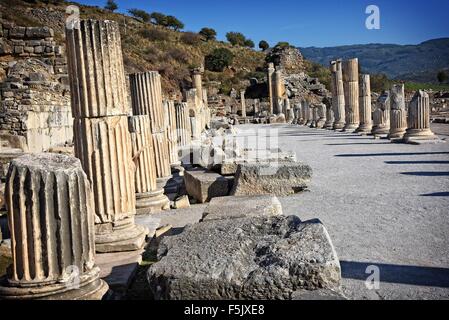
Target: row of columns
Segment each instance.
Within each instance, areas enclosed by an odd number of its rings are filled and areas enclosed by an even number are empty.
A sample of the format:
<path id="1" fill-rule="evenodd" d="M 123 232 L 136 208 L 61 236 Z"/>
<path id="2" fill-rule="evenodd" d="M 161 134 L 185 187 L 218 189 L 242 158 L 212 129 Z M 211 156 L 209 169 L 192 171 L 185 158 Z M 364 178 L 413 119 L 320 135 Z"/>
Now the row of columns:
<path id="1" fill-rule="evenodd" d="M 370 134 L 374 136 L 384 136 L 395 142 L 411 142 L 415 140 L 430 140 L 439 139 L 430 131 L 430 113 L 428 94 L 422 91 L 417 91 L 410 104 L 407 112 L 405 102 L 404 84 L 394 84 L 390 90 L 384 91 L 376 101 L 373 111 L 372 107 L 370 81 L 370 75 L 364 74 L 359 76 L 358 59 L 351 59 L 346 61 L 337 60 L 330 62 L 332 105 L 328 108 L 324 104 L 311 107 L 308 102 L 304 101 L 298 105 L 300 116 L 296 123 L 314 127 L 353 132 L 365 135 Z"/>
<path id="2" fill-rule="evenodd" d="M 101 299 L 108 290 L 107 284 L 99 278 L 100 270 L 95 264 L 95 253 L 131 251 L 142 249 L 149 230 L 135 223 L 135 216 L 141 209 L 148 213 L 167 208 L 170 202 L 164 194 L 164 186 L 171 175 L 171 166 L 179 165 L 178 145 L 185 146 L 191 142 L 192 134 L 189 111 L 186 103 L 162 102 L 162 94 L 160 76 L 157 72 L 144 72 L 130 75 L 132 112 L 130 116 L 118 23 L 110 21 L 82 20 L 66 28 L 66 40 L 72 111 L 74 118 L 74 141 L 76 158 L 53 154 L 38 154 L 26 155 L 11 162 L 6 184 L 5 192 L 11 236 L 13 263 L 6 276 L 0 279 L 0 298 L 13 299 Z M 210 114 L 205 113 L 203 124 L 210 120 Z M 204 90 L 198 90 L 204 100 Z M 195 77 L 195 86 L 201 85 Z"/>

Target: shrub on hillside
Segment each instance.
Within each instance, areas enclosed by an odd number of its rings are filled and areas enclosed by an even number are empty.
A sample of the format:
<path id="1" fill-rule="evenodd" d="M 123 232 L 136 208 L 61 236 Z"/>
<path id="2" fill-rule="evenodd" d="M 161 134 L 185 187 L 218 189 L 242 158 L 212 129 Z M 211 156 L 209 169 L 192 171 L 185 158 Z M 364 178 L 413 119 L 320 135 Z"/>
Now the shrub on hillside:
<path id="1" fill-rule="evenodd" d="M 202 28 L 199 33 L 203 38 L 205 41 L 216 40 L 216 36 L 217 34 L 215 30 L 214 29 L 205 27 L 206 28 Z"/>
<path id="2" fill-rule="evenodd" d="M 200 44 L 201 43 L 201 39 L 200 35 L 192 32 L 186 32 L 181 35 L 180 40 L 185 44 L 195 46 Z"/>
<path id="3" fill-rule="evenodd" d="M 185 51 L 178 48 L 171 48 L 167 53 L 170 58 L 179 62 L 183 64 L 187 64 L 189 61 L 189 56 Z"/>
<path id="4" fill-rule="evenodd" d="M 245 44 L 246 39 L 245 37 L 242 33 L 238 32 L 228 32 L 226 35 L 227 40 L 233 45 L 236 46 L 244 46 Z"/>
<path id="5" fill-rule="evenodd" d="M 233 53 L 228 49 L 224 48 L 219 48 L 217 49 L 216 49 L 210 54 L 205 57 L 205 66 L 207 70 L 217 72 L 221 72 L 232 64 L 234 57 Z"/>
<path id="6" fill-rule="evenodd" d="M 170 38 L 169 34 L 167 31 L 156 29 L 142 29 L 140 33 L 142 37 L 143 37 L 151 41 L 168 41 Z"/>
<path id="7" fill-rule="evenodd" d="M 263 40 L 259 42 L 259 48 L 262 50 L 267 50 L 269 47 L 269 43 L 267 41 Z"/>

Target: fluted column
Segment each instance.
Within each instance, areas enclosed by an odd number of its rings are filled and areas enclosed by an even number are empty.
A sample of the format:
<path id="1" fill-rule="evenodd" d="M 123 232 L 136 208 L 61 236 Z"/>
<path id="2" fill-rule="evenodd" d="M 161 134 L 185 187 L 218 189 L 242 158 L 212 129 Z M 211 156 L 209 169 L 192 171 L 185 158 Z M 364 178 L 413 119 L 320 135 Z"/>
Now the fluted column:
<path id="1" fill-rule="evenodd" d="M 283 76 L 281 71 L 277 69 L 274 73 L 274 91 L 275 95 L 274 104 L 274 114 L 278 114 L 283 113 L 282 109 L 286 91 Z"/>
<path id="2" fill-rule="evenodd" d="M 390 132 L 388 138 L 392 140 L 401 140 L 406 132 L 407 126 L 407 117 L 405 105 L 405 99 L 404 84 L 394 84 L 390 90 L 391 107 L 390 114 Z"/>
<path id="3" fill-rule="evenodd" d="M 310 105 L 308 101 L 305 101 L 305 105 L 306 121 L 305 125 L 307 126 L 311 126 L 313 122 L 313 109 Z"/>
<path id="4" fill-rule="evenodd" d="M 361 77 L 359 100 L 360 112 L 360 123 L 359 127 L 356 132 L 365 135 L 371 133 L 373 125 L 372 114 L 371 88 L 370 85 L 370 74 L 362 74 Z"/>
<path id="5" fill-rule="evenodd" d="M 390 95 L 389 91 L 384 91 L 381 95 L 376 102 L 376 106 L 373 115 L 373 125 L 372 134 L 375 136 L 379 136 L 388 135 L 390 130 Z"/>
<path id="6" fill-rule="evenodd" d="M 404 137 L 404 141 L 407 143 L 415 143 L 420 141 L 431 140 L 435 141 L 440 139 L 430 130 L 430 108 L 429 95 L 425 92 L 419 89 L 415 94 L 409 106 L 408 113 L 408 128 Z"/>
<path id="7" fill-rule="evenodd" d="M 109 21 L 83 20 L 73 28 L 66 28 L 66 38 L 68 62 L 68 70 L 71 87 L 71 102 L 74 119 L 74 136 L 75 154 L 79 158 L 92 186 L 95 202 L 95 230 L 96 251 L 101 252 L 129 251 L 142 248 L 147 232 L 145 228 L 134 224 L 135 211 L 134 167 L 131 156 L 130 136 L 128 130 L 127 115 L 130 109 L 125 91 L 126 87 L 121 48 L 119 28 L 117 22 Z"/>
<path id="8" fill-rule="evenodd" d="M 334 123 L 334 130 L 339 130 L 343 129 L 346 123 L 345 116 L 345 101 L 343 79 L 342 68 L 342 64 L 341 60 L 331 61 L 331 71 L 334 91 L 333 96 L 333 102 L 335 122 Z"/>
<path id="9" fill-rule="evenodd" d="M 274 65 L 273 63 L 269 63 L 268 66 L 267 74 L 267 78 L 269 97 L 269 104 L 270 102 L 269 111 L 269 115 L 275 114 L 274 113 L 275 98 L 274 87 L 274 74 L 275 70 Z"/>
<path id="10" fill-rule="evenodd" d="M 345 101 L 345 117 L 346 123 L 343 131 L 353 132 L 358 129 L 360 123 L 359 108 L 359 74 L 358 59 L 354 58 L 343 62 L 343 68 L 344 89 Z"/>
<path id="11" fill-rule="evenodd" d="M 165 105 L 165 113 L 167 117 L 168 127 L 167 133 L 169 150 L 169 157 L 171 166 L 178 166 L 181 164 L 179 159 L 178 150 L 177 134 L 176 119 L 176 110 L 174 101 L 170 100 L 165 102 L 164 107 Z"/>
<path id="12" fill-rule="evenodd" d="M 46 153 L 44 154 L 30 154 L 17 158 L 11 162 L 5 186 L 5 195 L 8 212 L 9 225 L 11 233 L 12 264 L 5 279 L 0 279 L 0 299 L 49 299 L 76 300 L 101 299 L 108 289 L 107 284 L 99 278 L 100 271 L 94 262 L 95 250 L 94 227 L 95 211 L 91 186 L 78 159 L 64 155 Z"/>
<path id="13" fill-rule="evenodd" d="M 326 111 L 327 109 L 325 104 L 323 103 L 322 103 L 318 105 L 317 110 L 317 117 L 318 119 L 316 123 L 316 128 L 321 129 L 325 126 L 327 113 Z"/>
<path id="14" fill-rule="evenodd" d="M 136 206 L 137 214 L 151 214 L 162 210 L 169 209 L 170 205 L 170 201 L 164 194 L 164 189 L 157 185 L 157 178 L 153 142 L 149 117 L 146 115 L 139 115 L 135 116 L 130 116 L 128 120 L 129 131 L 131 136 L 132 156 L 135 166 L 135 186 Z"/>
<path id="15" fill-rule="evenodd" d="M 245 91 L 243 90 L 241 91 L 240 92 L 241 105 L 241 109 L 242 117 L 245 118 L 246 118 L 246 108 Z"/>
<path id="16" fill-rule="evenodd" d="M 189 113 L 188 107 L 187 103 L 175 103 L 176 111 L 176 123 L 178 139 L 178 146 L 183 147 L 191 144 L 191 137 L 192 136 L 191 131 Z"/>
<path id="17" fill-rule="evenodd" d="M 324 125 L 324 128 L 328 130 L 332 130 L 333 128 L 335 119 L 334 114 L 333 108 L 331 104 L 327 104 L 329 105 L 326 105 L 326 121 Z"/>
<path id="18" fill-rule="evenodd" d="M 159 73 L 155 71 L 139 73 L 130 75 L 130 83 L 132 102 L 133 115 L 148 115 L 150 120 L 151 129 L 153 141 L 154 153 L 158 186 L 162 187 L 166 187 L 168 181 L 172 178 L 171 173 L 167 132 L 167 124 L 163 106 L 161 82 L 161 78 Z"/>

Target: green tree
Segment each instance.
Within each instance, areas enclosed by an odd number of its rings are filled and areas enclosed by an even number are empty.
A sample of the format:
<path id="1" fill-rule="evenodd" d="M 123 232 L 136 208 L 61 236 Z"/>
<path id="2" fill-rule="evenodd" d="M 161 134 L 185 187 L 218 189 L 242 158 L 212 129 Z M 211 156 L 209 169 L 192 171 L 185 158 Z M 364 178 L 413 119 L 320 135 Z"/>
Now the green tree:
<path id="1" fill-rule="evenodd" d="M 172 29 L 176 31 L 182 30 L 184 27 L 184 25 L 180 20 L 173 16 L 167 16 L 166 19 L 166 24 L 165 26 Z"/>
<path id="2" fill-rule="evenodd" d="M 154 12 L 150 14 L 150 20 L 153 24 L 163 26 L 167 26 L 167 16 L 161 13 L 157 12 Z"/>
<path id="3" fill-rule="evenodd" d="M 109 0 L 106 2 L 105 9 L 112 12 L 113 12 L 118 9 L 118 6 L 114 0 Z"/>
<path id="4" fill-rule="evenodd" d="M 150 22 L 151 18 L 150 13 L 149 15 L 146 11 L 138 9 L 129 9 L 128 12 L 135 18 L 145 23 L 146 23 Z"/>
<path id="5" fill-rule="evenodd" d="M 210 71 L 218 72 L 222 72 L 225 68 L 230 66 L 232 64 L 234 57 L 233 53 L 228 49 L 226 48 L 219 48 L 217 49 L 216 49 L 210 54 L 205 57 L 205 68 Z"/>
<path id="6" fill-rule="evenodd" d="M 290 47 L 291 45 L 287 42 L 280 42 L 275 46 L 278 47 L 284 48 L 286 47 Z"/>
<path id="7" fill-rule="evenodd" d="M 270 47 L 268 42 L 264 40 L 263 40 L 259 42 L 259 48 L 263 50 L 264 51 L 268 49 Z"/>
<path id="8" fill-rule="evenodd" d="M 447 81 L 449 77 L 447 73 L 443 70 L 439 72 L 438 71 L 437 78 L 439 82 L 439 83 L 443 83 Z"/>
<path id="9" fill-rule="evenodd" d="M 226 35 L 227 40 L 234 46 L 245 46 L 246 37 L 241 33 L 239 32 L 228 32 Z"/>
<path id="10" fill-rule="evenodd" d="M 244 43 L 244 46 L 249 48 L 253 48 L 255 47 L 255 43 L 250 39 L 246 39 Z"/>
<path id="11" fill-rule="evenodd" d="M 205 27 L 201 29 L 199 33 L 203 38 L 206 42 L 207 41 L 215 40 L 216 38 L 217 33 L 214 29 Z"/>

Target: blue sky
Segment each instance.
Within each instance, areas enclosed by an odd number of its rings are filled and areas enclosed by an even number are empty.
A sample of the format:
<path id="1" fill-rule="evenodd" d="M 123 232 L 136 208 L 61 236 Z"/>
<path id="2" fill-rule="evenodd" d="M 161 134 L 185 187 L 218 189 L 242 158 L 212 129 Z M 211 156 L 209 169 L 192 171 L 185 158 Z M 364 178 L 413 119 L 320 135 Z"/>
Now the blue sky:
<path id="1" fill-rule="evenodd" d="M 302 47 L 315 46 L 320 47 L 355 44 L 378 43 L 417 44 L 424 41 L 436 38 L 449 37 L 449 0 L 428 0 L 424 1 L 404 0 L 343 0 L 337 1 L 323 0 L 319 1 L 309 0 L 219 0 L 154 0 L 136 1 L 116 0 L 120 12 L 125 13 L 131 8 L 137 8 L 152 12 L 156 11 L 175 16 L 184 22 L 188 31 L 198 31 L 203 27 L 211 27 L 217 30 L 219 39 L 224 40 L 227 31 L 240 31 L 257 43 L 263 39 L 272 44 L 282 41 L 287 41 L 294 45 Z M 365 28 L 365 21 L 368 16 L 365 12 L 366 7 L 373 4 L 380 8 L 381 30 L 369 30 Z M 107 0 L 79 0 L 78 3 L 103 6 Z"/>

